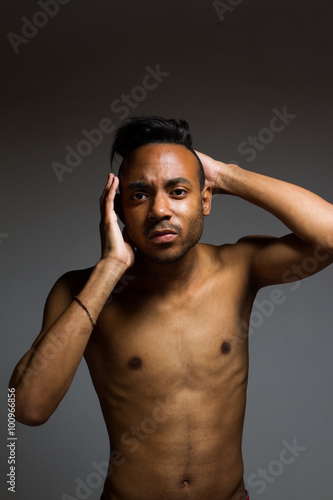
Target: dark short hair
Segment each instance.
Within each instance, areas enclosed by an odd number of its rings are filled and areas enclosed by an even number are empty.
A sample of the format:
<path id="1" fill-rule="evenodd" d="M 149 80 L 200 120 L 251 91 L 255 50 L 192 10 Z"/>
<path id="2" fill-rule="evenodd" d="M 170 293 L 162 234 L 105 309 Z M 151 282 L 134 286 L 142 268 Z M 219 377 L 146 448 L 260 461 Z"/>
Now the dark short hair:
<path id="1" fill-rule="evenodd" d="M 205 176 L 202 164 L 192 147 L 192 138 L 189 129 L 189 124 L 184 120 L 177 121 L 173 119 L 166 119 L 159 116 L 151 115 L 143 115 L 145 116 L 134 117 L 126 124 L 120 127 L 116 132 L 114 141 L 111 152 L 111 167 L 116 154 L 121 156 L 124 161 L 130 153 L 139 147 L 148 144 L 156 143 L 157 144 L 162 143 L 182 145 L 194 154 L 198 162 L 198 174 L 201 191 L 205 183 Z"/>

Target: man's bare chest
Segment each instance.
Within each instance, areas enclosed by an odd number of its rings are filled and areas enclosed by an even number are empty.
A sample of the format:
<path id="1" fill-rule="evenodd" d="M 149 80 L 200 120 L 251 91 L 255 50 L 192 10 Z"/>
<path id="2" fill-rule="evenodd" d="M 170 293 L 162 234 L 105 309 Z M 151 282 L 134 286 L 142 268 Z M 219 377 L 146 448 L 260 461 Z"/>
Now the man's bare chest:
<path id="1" fill-rule="evenodd" d="M 159 295 L 139 294 L 120 294 L 108 305 L 100 316 L 97 330 L 92 340 L 91 350 L 96 352 L 110 372 L 110 376 L 140 379 L 148 377 L 156 382 L 167 380 L 171 383 L 188 387 L 194 385 L 208 377 L 218 377 L 221 372 L 234 369 L 247 354 L 247 341 L 244 326 L 249 316 L 252 300 L 245 283 L 240 279 L 232 279 L 228 276 L 224 277 L 212 276 L 201 288 L 186 294 Z"/>

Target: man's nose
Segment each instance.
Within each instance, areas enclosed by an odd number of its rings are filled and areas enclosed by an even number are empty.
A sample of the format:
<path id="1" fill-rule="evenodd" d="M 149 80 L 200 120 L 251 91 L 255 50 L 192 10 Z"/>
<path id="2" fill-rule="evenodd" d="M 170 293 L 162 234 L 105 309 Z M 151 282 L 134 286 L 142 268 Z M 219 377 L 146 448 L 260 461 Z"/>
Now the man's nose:
<path id="1" fill-rule="evenodd" d="M 156 195 L 151 198 L 151 203 L 149 213 L 149 218 L 152 219 L 171 218 L 172 214 L 170 207 L 169 200 L 166 194 L 158 193 Z"/>

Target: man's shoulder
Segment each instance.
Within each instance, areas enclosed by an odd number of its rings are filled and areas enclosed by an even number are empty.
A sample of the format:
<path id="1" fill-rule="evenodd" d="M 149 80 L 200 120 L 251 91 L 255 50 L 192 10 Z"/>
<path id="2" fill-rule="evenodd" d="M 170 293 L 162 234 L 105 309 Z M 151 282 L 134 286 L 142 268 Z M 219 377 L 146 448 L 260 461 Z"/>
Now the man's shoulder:
<path id="1" fill-rule="evenodd" d="M 49 327 L 69 305 L 72 301 L 74 296 L 80 292 L 91 274 L 93 268 L 87 268 L 89 269 L 84 269 L 69 271 L 62 275 L 55 283 L 49 293 L 46 300 L 44 311 L 43 324 L 42 331 Z"/>
<path id="2" fill-rule="evenodd" d="M 236 244 L 245 244 L 249 246 L 253 246 L 260 247 L 264 246 L 271 242 L 273 240 L 277 239 L 277 237 L 266 235 L 248 235 L 242 237 L 238 240 Z"/>
<path id="3" fill-rule="evenodd" d="M 93 270 L 93 266 L 89 268 L 72 270 L 68 271 L 59 277 L 54 286 L 58 288 L 66 289 L 70 291 L 75 294 L 79 292 L 83 287 L 86 283 L 90 276 Z"/>
<path id="4" fill-rule="evenodd" d="M 226 243 L 219 245 L 201 243 L 199 244 L 202 252 L 218 260 L 222 259 L 223 261 L 235 258 L 238 260 L 241 259 L 247 259 L 252 256 L 254 252 L 270 243 L 276 238 L 271 236 L 263 235 L 249 235 L 239 238 L 235 243 Z"/>

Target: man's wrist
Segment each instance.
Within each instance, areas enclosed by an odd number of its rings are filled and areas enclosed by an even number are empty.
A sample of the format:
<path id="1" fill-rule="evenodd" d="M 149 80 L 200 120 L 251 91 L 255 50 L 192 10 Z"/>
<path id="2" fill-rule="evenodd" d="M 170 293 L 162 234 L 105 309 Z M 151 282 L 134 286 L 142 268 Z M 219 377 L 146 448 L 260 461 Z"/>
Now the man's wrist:
<path id="1" fill-rule="evenodd" d="M 216 186 L 219 193 L 224 194 L 235 194 L 233 191 L 233 187 L 234 181 L 237 175 L 242 169 L 238 165 L 234 164 L 227 164 L 222 162 L 218 162 L 219 166 L 218 173 L 216 181 Z"/>
<path id="2" fill-rule="evenodd" d="M 120 279 L 121 277 L 129 267 L 125 263 L 111 257 L 103 257 L 96 264 L 95 268 L 99 273 L 110 277 L 111 278 L 116 278 Z"/>

